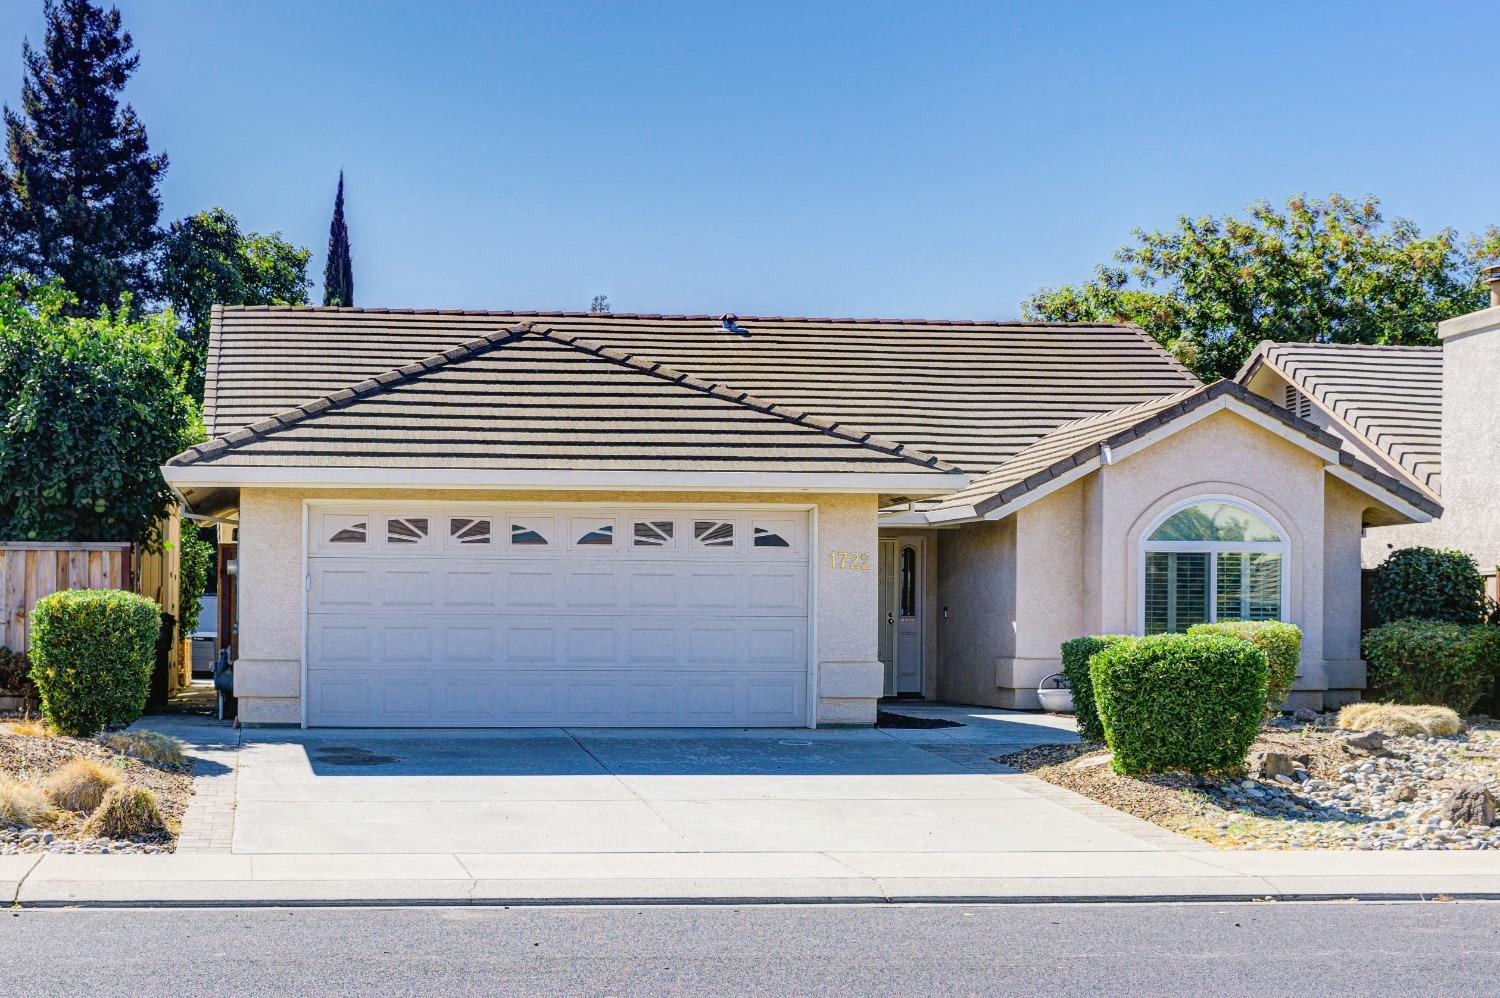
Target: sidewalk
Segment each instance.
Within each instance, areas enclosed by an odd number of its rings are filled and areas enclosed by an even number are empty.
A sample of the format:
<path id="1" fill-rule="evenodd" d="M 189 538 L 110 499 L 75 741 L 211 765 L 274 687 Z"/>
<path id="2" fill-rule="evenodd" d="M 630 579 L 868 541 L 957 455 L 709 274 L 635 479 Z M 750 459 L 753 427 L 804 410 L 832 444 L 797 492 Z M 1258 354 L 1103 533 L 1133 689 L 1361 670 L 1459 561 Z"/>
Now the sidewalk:
<path id="1" fill-rule="evenodd" d="M 326 854 L 113 856 L 63 855 L 0 857 L 0 892 L 22 906 L 421 904 L 920 902 L 1386 899 L 1473 898 L 1500 899 L 1500 853 L 1201 852 L 890 854 L 888 853 L 441 854 L 332 856 Z"/>

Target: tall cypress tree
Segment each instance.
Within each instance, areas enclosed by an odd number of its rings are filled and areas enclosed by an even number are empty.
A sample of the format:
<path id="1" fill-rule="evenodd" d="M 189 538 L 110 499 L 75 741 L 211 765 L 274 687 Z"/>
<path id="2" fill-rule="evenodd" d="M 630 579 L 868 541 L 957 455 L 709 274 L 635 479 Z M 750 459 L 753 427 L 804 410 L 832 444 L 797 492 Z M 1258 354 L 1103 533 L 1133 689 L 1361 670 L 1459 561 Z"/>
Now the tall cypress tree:
<path id="1" fill-rule="evenodd" d="M 354 306 L 352 266 L 349 240 L 344 211 L 344 178 L 341 170 L 330 228 L 330 234 L 324 274 L 324 305 Z"/>
<path id="2" fill-rule="evenodd" d="M 105 11 L 86 0 L 47 0 L 45 39 L 39 51 L 23 43 L 24 76 L 20 112 L 4 107 L 8 161 L 0 164 L 0 268 L 25 270 L 42 279 L 59 277 L 77 298 L 76 312 L 94 314 L 102 306 L 117 307 L 121 293 L 132 292 L 138 305 L 152 298 L 154 254 L 159 241 L 160 181 L 169 164 L 166 155 L 151 155 L 146 131 L 130 104 L 120 104 L 120 94 L 140 61 L 116 8 Z"/>

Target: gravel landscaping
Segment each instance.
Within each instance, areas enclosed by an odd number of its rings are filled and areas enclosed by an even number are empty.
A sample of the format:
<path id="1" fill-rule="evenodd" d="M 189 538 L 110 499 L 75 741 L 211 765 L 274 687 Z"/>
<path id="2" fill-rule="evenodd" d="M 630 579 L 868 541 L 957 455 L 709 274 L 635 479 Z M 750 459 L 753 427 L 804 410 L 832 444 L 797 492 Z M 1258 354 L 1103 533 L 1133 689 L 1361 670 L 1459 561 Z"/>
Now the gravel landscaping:
<path id="1" fill-rule="evenodd" d="M 117 769 L 124 783 L 151 790 L 169 831 L 125 839 L 105 839 L 88 837 L 83 829 L 87 816 L 61 810 L 45 828 L 16 827 L 0 828 L 0 855 L 46 852 L 57 853 L 163 853 L 173 851 L 176 833 L 192 793 L 192 761 L 181 767 L 147 762 L 119 753 L 92 739 L 14 734 L 0 721 L 0 775 L 39 787 L 53 773 L 75 758 L 90 758 Z"/>
<path id="2" fill-rule="evenodd" d="M 1283 719 L 1265 727 L 1251 749 L 1249 772 L 1242 778 L 1205 779 L 1186 775 L 1126 777 L 1110 769 L 1108 750 L 1096 743 L 1044 746 L 998 757 L 997 761 L 1185 835 L 1229 849 L 1281 849 L 1314 848 L 1349 850 L 1429 849 L 1452 850 L 1500 849 L 1500 826 L 1472 823 L 1476 799 L 1487 810 L 1481 785 L 1500 797 L 1500 722 L 1473 718 L 1467 730 L 1454 736 L 1370 735 L 1334 729 L 1334 713 L 1305 722 Z"/>

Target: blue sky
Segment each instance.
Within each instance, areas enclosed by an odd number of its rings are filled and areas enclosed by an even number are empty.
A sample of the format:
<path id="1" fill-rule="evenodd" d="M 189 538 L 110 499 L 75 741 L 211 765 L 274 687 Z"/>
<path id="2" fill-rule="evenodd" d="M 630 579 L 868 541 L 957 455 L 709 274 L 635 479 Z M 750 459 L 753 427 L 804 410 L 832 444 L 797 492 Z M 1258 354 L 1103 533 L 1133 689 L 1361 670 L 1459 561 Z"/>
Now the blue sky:
<path id="1" fill-rule="evenodd" d="M 310 0 L 118 0 L 143 62 L 127 93 L 172 165 L 164 186 L 166 219 L 222 204 L 251 229 L 276 230 L 314 250 L 314 278 L 320 277 L 336 172 L 346 169 L 357 300 L 361 305 L 578 310 L 605 292 L 617 311 L 1012 318 L 1031 290 L 1084 277 L 1137 227 L 1168 226 L 1179 213 L 1220 213 L 1298 192 L 1380 195 L 1389 213 L 1468 232 L 1499 221 L 1500 130 L 1493 99 L 1493 26 L 1476 3 L 1012 3 L 970 4 L 325 2 Z M 40 0 L 7 0 L 0 14 L 0 97 L 18 101 L 21 36 L 41 40 Z"/>

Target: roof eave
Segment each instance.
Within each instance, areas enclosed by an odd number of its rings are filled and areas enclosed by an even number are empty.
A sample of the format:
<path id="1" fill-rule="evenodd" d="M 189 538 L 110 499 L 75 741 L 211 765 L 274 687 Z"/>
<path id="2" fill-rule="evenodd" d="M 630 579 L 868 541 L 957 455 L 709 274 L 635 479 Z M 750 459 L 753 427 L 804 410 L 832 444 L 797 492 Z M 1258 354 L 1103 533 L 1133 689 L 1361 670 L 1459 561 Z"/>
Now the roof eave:
<path id="1" fill-rule="evenodd" d="M 898 494 L 915 497 L 946 495 L 969 484 L 971 475 L 961 472 L 791 472 L 757 471 L 419 468 L 232 466 L 191 464 L 161 466 L 161 473 L 168 483 L 177 487 L 261 488 L 276 489 L 402 489 L 425 488 L 470 489 L 666 490 L 670 491 L 805 492 Z"/>

